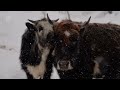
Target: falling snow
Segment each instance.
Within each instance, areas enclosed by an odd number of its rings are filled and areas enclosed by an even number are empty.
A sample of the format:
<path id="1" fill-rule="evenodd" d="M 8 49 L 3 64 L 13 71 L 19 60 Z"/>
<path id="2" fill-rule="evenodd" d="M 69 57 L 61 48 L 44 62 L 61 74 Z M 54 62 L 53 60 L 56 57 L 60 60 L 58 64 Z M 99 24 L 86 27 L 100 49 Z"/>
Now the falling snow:
<path id="1" fill-rule="evenodd" d="M 26 77 L 25 73 L 21 70 L 19 58 L 20 50 L 21 41 L 21 37 L 25 30 L 26 29 L 25 22 L 27 22 L 28 19 L 32 19 L 35 20 L 40 19 L 44 17 L 43 13 L 40 11 L 28 11 L 30 12 L 24 11 L 13 11 L 15 12 L 9 11 L 0 11 L 0 59 L 1 57 L 0 64 L 0 79 L 26 79 Z M 106 11 L 72 11 L 70 12 L 71 16 L 71 19 L 76 21 L 80 21 L 84 22 L 84 21 L 88 20 L 89 17 L 92 16 L 91 21 L 92 22 L 106 23 L 108 22 L 118 24 L 120 24 L 120 11 L 113 11 L 112 14 L 110 14 Z M 53 19 L 59 18 L 60 20 L 65 19 L 66 19 L 67 16 L 65 12 L 63 11 L 49 11 L 45 13 L 48 13 L 52 20 Z M 57 72 L 55 68 L 53 66 L 53 72 L 51 78 L 52 79 L 59 79 L 58 73 Z M 66 35 L 70 36 L 69 35 L 68 32 Z"/>

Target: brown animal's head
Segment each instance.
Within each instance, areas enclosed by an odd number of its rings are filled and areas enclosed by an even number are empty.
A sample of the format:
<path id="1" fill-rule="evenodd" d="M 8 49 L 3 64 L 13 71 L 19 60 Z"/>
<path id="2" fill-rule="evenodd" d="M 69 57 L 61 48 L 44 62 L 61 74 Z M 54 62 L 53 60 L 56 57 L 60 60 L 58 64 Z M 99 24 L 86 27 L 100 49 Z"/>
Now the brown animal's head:
<path id="1" fill-rule="evenodd" d="M 55 34 L 55 47 L 54 51 L 55 59 L 55 64 L 58 70 L 70 70 L 74 68 L 75 64 L 76 57 L 75 57 L 78 52 L 78 43 L 79 35 L 80 25 L 77 23 L 73 22 L 69 20 L 64 20 L 54 26 Z"/>
<path id="2" fill-rule="evenodd" d="M 85 32 L 84 31 L 84 28 L 88 25 L 91 17 L 90 17 L 88 21 L 84 23 L 72 22 L 74 21 L 68 20 L 64 20 L 59 23 L 58 22 L 55 26 L 54 24 L 55 40 L 55 46 L 54 53 L 53 53 L 55 56 L 55 66 L 56 66 L 58 70 L 66 71 L 71 70 L 75 68 L 76 68 L 77 65 L 79 61 L 79 44 L 80 40 L 79 42 L 80 38 L 79 40 L 81 33 Z"/>

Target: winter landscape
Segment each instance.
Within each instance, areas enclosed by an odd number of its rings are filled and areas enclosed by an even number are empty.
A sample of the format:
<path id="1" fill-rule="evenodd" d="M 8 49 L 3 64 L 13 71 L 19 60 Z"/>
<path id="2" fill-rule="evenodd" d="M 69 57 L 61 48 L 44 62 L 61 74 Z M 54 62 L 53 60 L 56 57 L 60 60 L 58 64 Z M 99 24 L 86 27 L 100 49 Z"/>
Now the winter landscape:
<path id="1" fill-rule="evenodd" d="M 26 79 L 26 75 L 25 74 L 21 69 L 19 59 L 20 49 L 21 41 L 21 37 L 25 30 L 26 29 L 25 22 L 27 22 L 28 19 L 36 20 L 40 19 L 44 17 L 44 14 L 42 13 L 48 13 L 51 19 L 55 19 L 59 18 L 60 20 L 69 18 L 68 17 L 66 11 L 44 11 L 46 12 L 40 11 L 0 11 L 0 79 Z M 107 11 L 69 11 L 70 15 L 72 20 L 80 22 L 81 21 L 83 22 L 87 20 L 91 15 L 91 22 L 108 23 L 108 22 L 118 24 L 120 25 L 120 11 L 112 11 L 112 13 L 110 13 Z M 57 73 L 55 68 L 53 68 L 53 72 L 51 78 L 52 79 L 59 79 L 59 77 Z"/>

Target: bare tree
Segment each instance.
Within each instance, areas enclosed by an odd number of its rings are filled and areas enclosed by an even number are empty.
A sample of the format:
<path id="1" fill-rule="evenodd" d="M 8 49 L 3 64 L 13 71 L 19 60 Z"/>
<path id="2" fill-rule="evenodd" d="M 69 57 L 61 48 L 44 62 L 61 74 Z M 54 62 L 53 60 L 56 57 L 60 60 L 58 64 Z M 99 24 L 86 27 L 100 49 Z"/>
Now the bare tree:
<path id="1" fill-rule="evenodd" d="M 71 20 L 70 18 L 70 14 L 69 11 L 66 11 L 68 16 L 68 19 Z"/>

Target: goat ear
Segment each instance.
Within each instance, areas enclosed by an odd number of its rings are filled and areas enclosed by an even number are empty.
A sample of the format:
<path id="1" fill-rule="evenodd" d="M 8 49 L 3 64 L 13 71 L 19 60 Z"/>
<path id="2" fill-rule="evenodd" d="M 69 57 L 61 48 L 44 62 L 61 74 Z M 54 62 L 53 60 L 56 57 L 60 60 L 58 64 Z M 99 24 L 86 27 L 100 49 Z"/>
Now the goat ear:
<path id="1" fill-rule="evenodd" d="M 81 27 L 80 31 L 79 32 L 80 36 L 83 35 L 84 31 L 85 31 L 85 27 Z"/>
<path id="2" fill-rule="evenodd" d="M 25 23 L 27 27 L 30 31 L 36 31 L 37 30 L 35 26 L 32 24 L 28 22 Z"/>

